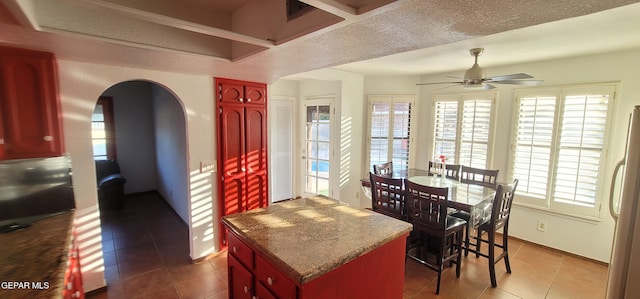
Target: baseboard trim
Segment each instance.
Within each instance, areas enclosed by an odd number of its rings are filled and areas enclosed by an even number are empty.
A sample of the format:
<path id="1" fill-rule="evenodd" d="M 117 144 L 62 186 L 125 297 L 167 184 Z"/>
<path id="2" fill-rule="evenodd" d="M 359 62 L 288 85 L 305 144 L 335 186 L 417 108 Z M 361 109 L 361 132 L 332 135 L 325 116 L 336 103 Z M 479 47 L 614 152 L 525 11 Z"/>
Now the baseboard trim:
<path id="1" fill-rule="evenodd" d="M 608 267 L 609 263 L 582 256 L 577 254 L 565 251 L 544 245 L 536 243 L 515 237 L 511 236 L 509 236 L 510 239 L 514 239 L 519 241 L 530 245 L 539 247 L 565 255 L 571 256 L 580 259 L 584 260 Z"/>
<path id="2" fill-rule="evenodd" d="M 91 291 L 85 293 L 85 297 L 88 297 L 99 294 L 99 293 L 106 292 L 107 290 L 107 286 L 103 286 L 103 287 L 98 288 Z"/>
<path id="3" fill-rule="evenodd" d="M 203 257 L 192 259 L 192 264 L 197 264 L 201 263 L 225 253 L 227 251 L 226 249 L 213 253 L 212 253 Z"/>

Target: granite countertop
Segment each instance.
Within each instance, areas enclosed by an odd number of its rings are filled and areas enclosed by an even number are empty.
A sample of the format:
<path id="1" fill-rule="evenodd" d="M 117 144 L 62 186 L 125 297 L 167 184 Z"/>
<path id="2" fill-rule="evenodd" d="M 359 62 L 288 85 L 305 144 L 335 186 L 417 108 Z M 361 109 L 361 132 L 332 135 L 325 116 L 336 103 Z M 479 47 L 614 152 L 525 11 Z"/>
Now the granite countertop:
<path id="1" fill-rule="evenodd" d="M 266 208 L 225 216 L 221 219 L 224 224 L 250 246 L 295 282 L 301 285 L 327 273 L 389 242 L 409 233 L 413 229 L 411 224 L 368 210 L 350 207 L 328 197 L 316 196 L 313 197 L 275 203 Z"/>
<path id="2" fill-rule="evenodd" d="M 0 298 L 62 298 L 64 278 L 72 232 L 74 211 L 67 211 L 32 223 L 30 227 L 13 232 L 0 234 L 0 294 Z"/>

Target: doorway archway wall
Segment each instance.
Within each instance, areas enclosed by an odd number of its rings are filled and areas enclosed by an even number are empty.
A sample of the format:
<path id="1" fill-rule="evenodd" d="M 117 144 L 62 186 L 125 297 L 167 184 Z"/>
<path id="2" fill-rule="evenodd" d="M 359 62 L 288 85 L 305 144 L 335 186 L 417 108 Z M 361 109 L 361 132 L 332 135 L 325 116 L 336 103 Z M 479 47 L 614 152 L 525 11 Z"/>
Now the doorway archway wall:
<path id="1" fill-rule="evenodd" d="M 216 184 L 211 172 L 200 172 L 200 161 L 215 161 L 216 151 L 214 144 L 215 136 L 214 98 L 213 79 L 207 76 L 196 76 L 104 65 L 58 60 L 58 70 L 62 116 L 66 149 L 72 160 L 74 175 L 73 179 L 76 202 L 76 225 L 83 267 L 83 280 L 87 292 L 104 286 L 104 269 L 101 244 L 95 240 L 100 234 L 97 194 L 95 188 L 95 167 L 91 142 L 91 115 L 99 96 L 110 87 L 122 82 L 134 80 L 142 80 L 152 82 L 158 85 L 154 92 L 158 98 L 175 97 L 173 108 L 180 107 L 185 123 L 186 144 L 184 144 L 185 156 L 171 158 L 183 161 L 186 166 L 185 191 L 173 191 L 173 197 L 177 196 L 176 192 L 187 192 L 183 196 L 187 203 L 188 222 L 190 234 L 190 254 L 192 259 L 199 259 L 217 251 L 218 236 L 213 233 L 219 231 L 217 216 Z M 165 158 L 158 163 L 168 163 Z M 162 121 L 161 115 L 156 121 Z"/>

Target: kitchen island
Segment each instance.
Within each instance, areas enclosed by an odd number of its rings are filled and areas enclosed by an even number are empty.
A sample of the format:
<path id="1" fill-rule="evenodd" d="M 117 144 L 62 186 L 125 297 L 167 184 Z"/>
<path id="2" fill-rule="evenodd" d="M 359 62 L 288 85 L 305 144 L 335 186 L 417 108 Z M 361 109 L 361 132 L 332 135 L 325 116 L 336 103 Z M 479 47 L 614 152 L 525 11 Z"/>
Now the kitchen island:
<path id="1" fill-rule="evenodd" d="M 317 196 L 276 203 L 268 207 L 222 217 L 222 223 L 229 229 L 228 256 L 230 298 L 402 298 L 406 238 L 412 229 L 411 224 L 367 210 L 348 207 L 329 197 Z"/>

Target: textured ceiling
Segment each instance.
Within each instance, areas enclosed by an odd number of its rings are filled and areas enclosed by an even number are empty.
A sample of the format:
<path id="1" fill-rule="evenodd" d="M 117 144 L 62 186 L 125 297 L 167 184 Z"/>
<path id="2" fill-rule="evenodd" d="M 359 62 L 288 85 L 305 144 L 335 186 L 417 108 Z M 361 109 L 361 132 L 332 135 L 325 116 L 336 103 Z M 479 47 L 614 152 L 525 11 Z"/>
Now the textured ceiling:
<path id="1" fill-rule="evenodd" d="M 475 46 L 487 49 L 480 59 L 483 66 L 556 58 L 560 55 L 588 54 L 614 48 L 637 47 L 638 16 L 640 3 L 614 10 L 610 9 L 638 2 L 626 0 L 596 1 L 592 0 L 548 1 L 515 0 L 511 1 L 367 0 L 304 0 L 320 9 L 287 23 L 274 7 L 284 7 L 284 0 L 190 0 L 186 1 L 158 0 L 5 0 L 0 7 L 0 44 L 51 51 L 62 59 L 117 65 L 184 73 L 228 77 L 269 83 L 286 76 L 328 67 L 369 74 L 424 74 L 462 69 L 473 64 L 467 50 Z M 629 35 L 610 34 L 608 27 Z M 545 46 L 552 41 L 559 41 L 560 46 Z M 594 42 L 594 38 L 603 38 L 604 43 Z M 592 49 L 583 45 L 589 42 L 595 45 Z M 590 34 L 582 32 L 591 28 L 596 31 Z"/>

